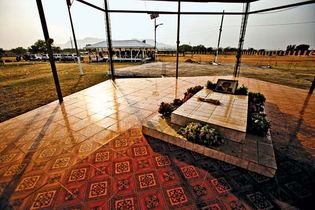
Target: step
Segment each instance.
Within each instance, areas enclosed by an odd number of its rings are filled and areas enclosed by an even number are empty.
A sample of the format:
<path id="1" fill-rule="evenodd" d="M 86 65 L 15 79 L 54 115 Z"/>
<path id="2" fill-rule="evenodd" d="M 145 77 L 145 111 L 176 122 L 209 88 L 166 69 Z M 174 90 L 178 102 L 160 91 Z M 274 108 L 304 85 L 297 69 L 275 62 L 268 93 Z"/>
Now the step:
<path id="1" fill-rule="evenodd" d="M 226 140 L 224 144 L 218 147 L 211 147 L 211 148 L 189 142 L 182 136 L 177 133 L 179 126 L 172 123 L 170 119 L 162 117 L 160 114 L 156 114 L 142 125 L 142 130 L 143 134 L 152 137 L 158 141 L 163 141 L 198 153 L 245 169 L 268 177 L 272 177 L 275 175 L 277 168 L 273 146 L 270 134 L 265 137 L 262 137 L 246 134 L 242 142 Z"/>

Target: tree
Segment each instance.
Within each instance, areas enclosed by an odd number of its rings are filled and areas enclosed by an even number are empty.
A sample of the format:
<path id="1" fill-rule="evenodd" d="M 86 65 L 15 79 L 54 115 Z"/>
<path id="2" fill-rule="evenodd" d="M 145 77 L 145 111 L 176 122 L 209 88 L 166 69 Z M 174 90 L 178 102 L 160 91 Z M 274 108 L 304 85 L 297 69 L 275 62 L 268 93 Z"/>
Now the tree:
<path id="1" fill-rule="evenodd" d="M 305 44 L 301 44 L 297 46 L 296 46 L 295 50 L 305 52 L 303 51 L 307 51 L 310 47 L 310 45 Z"/>
<path id="2" fill-rule="evenodd" d="M 249 53 L 250 52 L 252 52 L 256 49 L 252 48 L 248 48 Z"/>
<path id="3" fill-rule="evenodd" d="M 296 45 L 288 45 L 286 51 L 294 51 L 296 47 Z"/>
<path id="4" fill-rule="evenodd" d="M 198 46 L 193 46 L 192 49 L 192 51 L 197 52 L 205 52 L 206 51 L 206 47 L 203 45 L 196 45 Z"/>
<path id="5" fill-rule="evenodd" d="M 52 46 L 52 49 L 53 53 L 60 53 L 61 52 L 61 48 L 58 46 Z"/>
<path id="6" fill-rule="evenodd" d="M 206 49 L 208 53 L 209 52 L 212 52 L 214 50 L 212 49 L 214 48 L 210 47 Z"/>
<path id="7" fill-rule="evenodd" d="M 237 48 L 229 47 L 229 46 L 225 48 L 222 50 L 225 52 L 230 52 L 237 51 Z"/>
<path id="8" fill-rule="evenodd" d="M 16 47 L 18 48 L 14 48 L 10 50 L 10 52 L 15 53 L 17 55 L 22 55 L 26 53 L 27 51 L 28 50 L 22 47 Z"/>
<path id="9" fill-rule="evenodd" d="M 1 59 L 5 51 L 4 52 L 3 48 L 0 48 L 0 59 Z"/>
<path id="10" fill-rule="evenodd" d="M 46 53 L 47 51 L 47 49 L 46 44 L 44 40 L 39 40 L 35 42 L 29 49 L 30 52 L 35 54 L 38 53 Z"/>
<path id="11" fill-rule="evenodd" d="M 185 44 L 179 46 L 179 51 L 186 52 L 188 52 L 192 50 L 192 46 Z"/>

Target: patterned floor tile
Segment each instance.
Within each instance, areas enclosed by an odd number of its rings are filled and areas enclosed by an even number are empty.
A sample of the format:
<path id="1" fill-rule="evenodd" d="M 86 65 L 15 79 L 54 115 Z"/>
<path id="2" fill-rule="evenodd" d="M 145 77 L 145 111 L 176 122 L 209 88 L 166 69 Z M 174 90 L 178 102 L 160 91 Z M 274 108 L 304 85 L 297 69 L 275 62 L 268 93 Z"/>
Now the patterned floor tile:
<path id="1" fill-rule="evenodd" d="M 26 163 L 21 163 L 23 164 L 17 164 L 6 167 L 4 174 L 3 172 L 3 177 L 11 177 L 17 175 L 18 175 L 24 171 L 27 165 Z"/>
<path id="2" fill-rule="evenodd" d="M 166 204 L 165 202 L 161 191 L 148 191 L 150 192 L 146 192 L 139 194 L 139 198 L 140 206 L 142 210 L 148 210 L 152 209 L 157 210 L 162 210 L 166 209 Z"/>
<path id="3" fill-rule="evenodd" d="M 215 200 L 204 201 L 197 204 L 198 209 L 205 210 L 213 210 L 211 209 L 219 210 L 223 210 L 224 208 L 221 202 L 219 201 L 221 200 L 217 200 L 213 199 Z"/>
<path id="4" fill-rule="evenodd" d="M 113 165 L 113 171 L 115 175 L 119 175 L 123 174 L 130 173 L 133 171 L 132 161 L 130 160 L 126 160 L 124 161 L 114 162 Z"/>
<path id="5" fill-rule="evenodd" d="M 281 166 L 290 174 L 296 174 L 302 172 L 302 169 L 296 164 L 289 161 L 286 161 L 282 163 Z"/>
<path id="6" fill-rule="evenodd" d="M 248 173 L 256 182 L 260 184 L 261 183 L 262 183 L 266 182 L 270 180 L 270 178 L 266 177 L 256 173 L 252 172 L 248 172 Z"/>
<path id="7" fill-rule="evenodd" d="M 169 186 L 179 184 L 181 183 L 181 179 L 180 179 L 178 174 L 177 173 L 173 168 L 167 167 L 168 168 L 159 169 L 158 173 L 159 181 L 163 186 Z"/>
<path id="8" fill-rule="evenodd" d="M 46 188 L 37 192 L 34 193 L 32 197 L 29 201 L 27 209 L 49 209 L 53 208 L 54 205 L 58 194 L 60 190 L 60 187 L 56 188 Z"/>
<path id="9" fill-rule="evenodd" d="M 160 156 L 155 156 L 154 159 L 156 161 L 154 161 L 157 167 L 164 167 L 169 166 L 171 165 L 171 161 L 170 158 L 166 155 L 158 155 Z"/>
<path id="10" fill-rule="evenodd" d="M 65 177 L 66 171 L 61 171 L 59 172 L 52 172 L 47 174 L 47 177 L 45 181 L 46 185 L 50 186 L 57 185 L 63 181 Z"/>
<path id="11" fill-rule="evenodd" d="M 218 195 L 218 193 L 212 190 L 209 184 L 206 180 L 202 180 L 202 179 L 190 183 L 189 186 L 195 201 L 197 202 L 211 200 L 215 200 Z"/>
<path id="12" fill-rule="evenodd" d="M 149 155 L 149 151 L 147 147 L 148 146 L 135 146 L 137 147 L 132 147 L 133 157 L 144 157 Z"/>
<path id="13" fill-rule="evenodd" d="M 156 174 L 154 173 L 156 172 L 144 172 L 146 173 L 136 174 L 135 176 L 137 188 L 139 191 L 148 190 L 152 190 L 152 188 L 155 188 L 159 186 Z"/>
<path id="14" fill-rule="evenodd" d="M 54 170 L 64 169 L 70 166 L 71 166 L 71 157 L 69 156 L 65 156 L 67 157 L 63 157 L 57 158 L 55 159 L 52 164 L 51 169 Z"/>
<path id="15" fill-rule="evenodd" d="M 55 207 L 60 208 L 61 208 L 61 205 L 64 209 L 65 207 L 69 208 L 72 206 L 77 206 L 75 205 L 82 204 L 80 205 L 81 207 L 85 198 L 86 188 L 86 183 L 76 183 L 74 184 L 68 184 L 64 186 L 60 190 L 60 191 L 57 196 Z"/>
<path id="16" fill-rule="evenodd" d="M 135 183 L 136 183 L 133 177 L 135 177 L 132 175 L 118 175 L 113 178 L 113 194 L 122 195 L 128 194 L 132 193 L 136 191 L 136 187 Z"/>
<path id="17" fill-rule="evenodd" d="M 72 107 L 67 109 L 68 121 L 60 111 L 54 114 L 55 122 L 49 125 L 44 134 L 43 129 L 52 110 L 57 105 L 44 107 L 0 124 L 0 133 L 3 138 L 0 144 L 0 194 L 10 194 L 9 209 L 152 209 L 254 209 L 305 209 L 313 203 L 314 170 L 310 161 L 309 139 L 310 135 L 305 135 L 313 131 L 311 127 L 312 110 L 307 109 L 303 117 L 297 112 L 301 107 L 293 107 L 287 95 L 297 94 L 304 97 L 293 97 L 297 104 L 302 105 L 305 100 L 305 91 L 298 90 L 250 79 L 240 78 L 254 90 L 264 92 L 268 100 L 265 110 L 272 121 L 272 132 L 278 166 L 278 170 L 275 179 L 267 178 L 203 156 L 164 142 L 142 136 L 140 121 L 157 110 L 161 100 L 173 100 L 169 96 L 174 93 L 173 78 L 139 80 L 135 79 L 117 80 L 114 88 L 109 81 L 67 97 L 65 97 L 66 105 Z M 182 78 L 177 81 L 183 92 L 194 84 L 204 84 L 210 77 Z M 291 134 L 296 131 L 299 120 L 302 120 L 302 127 L 294 139 Z M 152 86 L 156 81 L 158 97 L 152 98 Z M 102 97 L 95 97 L 95 92 L 102 92 Z M 126 132 L 114 132 L 105 128 L 110 127 L 115 130 Z M 116 100 L 113 96 L 112 89 L 116 90 Z M 121 120 L 117 123 L 116 116 L 120 114 Z M 311 98 L 308 107 L 313 104 L 314 100 Z M 276 95 L 273 90 L 281 90 Z M 70 116 L 74 114 L 84 119 Z M 34 143 L 34 138 L 42 140 Z M 101 106 L 89 106 L 95 103 Z M 34 116 L 37 116 L 35 121 L 31 122 Z M 98 121 L 97 126 L 91 122 Z M 213 81 L 217 78 L 212 76 Z"/>
<path id="18" fill-rule="evenodd" d="M 118 150 L 115 150 L 114 155 L 115 161 L 122 160 L 126 160 L 124 159 L 129 158 L 131 157 L 130 153 L 132 153 L 127 149 L 122 149 Z"/>
<path id="19" fill-rule="evenodd" d="M 199 163 L 197 163 L 200 168 L 202 168 L 207 171 L 212 173 L 215 172 L 221 171 L 220 167 L 219 166 L 215 160 L 207 158 L 208 159 L 203 159 L 199 161 L 197 162 Z"/>
<path id="20" fill-rule="evenodd" d="M 274 203 L 276 204 L 278 208 L 283 209 L 291 209 L 289 208 L 291 205 L 292 207 L 296 200 L 297 199 L 292 199 L 288 194 L 282 187 L 278 186 L 277 187 L 273 186 L 274 187 L 267 187 L 266 193 L 267 191 L 268 193 L 268 194 L 271 198 L 273 202 Z"/>
<path id="21" fill-rule="evenodd" d="M 111 209 L 116 210 L 135 210 L 139 209 L 138 199 L 136 195 L 129 195 L 127 196 L 118 196 L 112 199 Z"/>
<path id="22" fill-rule="evenodd" d="M 104 200 L 106 201 L 99 200 L 95 201 L 95 200 L 91 201 L 85 201 L 84 205 L 84 209 L 91 210 L 111 210 L 110 207 L 110 200 Z"/>
<path id="23" fill-rule="evenodd" d="M 195 161 L 199 161 L 203 159 L 207 158 L 207 157 L 198 153 L 190 151 L 190 152 L 192 156 Z"/>
<path id="24" fill-rule="evenodd" d="M 243 191 L 248 191 L 252 189 L 253 187 L 253 183 L 252 185 L 249 175 L 247 173 L 243 173 L 235 170 L 234 171 L 230 171 L 228 174 L 231 179 L 230 179 L 234 189 L 239 189 L 241 193 Z"/>
<path id="25" fill-rule="evenodd" d="M 76 165 L 76 166 L 69 168 L 67 174 L 66 179 L 66 183 L 81 182 L 88 180 L 90 177 L 91 169 L 89 165 Z"/>
<path id="26" fill-rule="evenodd" d="M 19 159 L 19 157 L 18 159 L 19 153 L 17 152 L 12 152 L 14 153 L 2 154 L 1 153 L 0 160 L 1 164 L 2 162 L 2 166 L 4 166 L 6 164 L 10 163 Z"/>
<path id="27" fill-rule="evenodd" d="M 110 150 L 106 151 L 102 150 L 103 151 L 96 151 L 94 154 L 96 155 L 92 155 L 94 158 L 94 163 L 96 163 L 105 162 L 110 160 L 111 154 L 112 152 Z"/>
<path id="28" fill-rule="evenodd" d="M 170 153 L 170 157 L 176 165 L 181 166 L 185 165 L 189 165 L 189 164 L 194 162 L 191 154 L 189 151 L 181 149 L 182 150 L 178 150 L 173 153 Z"/>
<path id="29" fill-rule="evenodd" d="M 228 195 L 220 197 L 220 200 L 223 205 L 224 205 L 225 209 L 230 210 L 248 210 L 253 209 L 253 208 L 249 206 L 246 202 L 240 199 L 234 195 L 232 194 L 228 194 Z"/>
<path id="30" fill-rule="evenodd" d="M 271 209 L 274 207 L 266 197 L 260 192 L 255 192 L 257 193 L 254 193 L 247 195 L 247 197 L 253 205 L 254 207 L 258 209 L 262 209 L 266 210 Z"/>
<path id="31" fill-rule="evenodd" d="M 220 166 L 223 171 L 229 171 L 236 168 L 235 166 L 221 161 L 217 161 L 218 165 Z"/>
<path id="32" fill-rule="evenodd" d="M 287 183 L 286 182 L 285 186 L 289 191 L 300 199 L 306 198 L 311 196 L 311 191 L 310 193 L 308 189 L 307 191 L 307 188 L 302 186 L 302 185 L 295 181 Z"/>
<path id="33" fill-rule="evenodd" d="M 28 209 L 28 204 L 31 196 L 27 196 L 23 195 L 19 196 L 13 195 L 7 202 L 3 202 L 3 199 L 2 202 L 0 204 L 0 209 Z"/>
<path id="34" fill-rule="evenodd" d="M 127 138 L 118 138 L 113 141 L 114 143 L 114 148 L 128 147 L 129 146 L 129 142 Z"/>
<path id="35" fill-rule="evenodd" d="M 91 179 L 98 178 L 106 176 L 112 176 L 112 163 L 101 163 L 97 164 L 91 165 L 90 169 L 91 171 Z"/>
<path id="36" fill-rule="evenodd" d="M 143 145 L 148 144 L 146 140 L 142 135 L 142 134 L 139 136 L 133 137 L 133 145 Z"/>
<path id="37" fill-rule="evenodd" d="M 39 159 L 43 159 L 50 158 L 55 155 L 55 154 L 57 150 L 58 149 L 54 147 L 50 147 L 50 148 L 43 149 L 40 153 L 38 157 Z"/>
<path id="38" fill-rule="evenodd" d="M 77 156 L 79 159 L 83 159 L 94 153 L 97 149 L 101 148 L 102 145 L 96 142 L 90 141 L 89 139 L 83 142 L 82 142 L 76 146 L 75 147 L 73 150 L 77 155 Z"/>
<path id="39" fill-rule="evenodd" d="M 181 186 L 173 186 L 165 189 L 165 196 L 168 204 L 171 210 L 172 209 L 181 208 L 181 207 L 186 206 L 190 204 L 189 195 L 185 189 Z"/>
<path id="40" fill-rule="evenodd" d="M 43 175 L 33 175 L 35 176 L 22 177 L 20 182 L 17 186 L 15 190 L 16 192 L 20 191 L 33 190 L 35 190 L 37 185 L 38 188 L 38 183 L 40 179 L 40 178 L 43 179 L 42 176 L 45 176 Z"/>
<path id="41" fill-rule="evenodd" d="M 140 172 L 141 171 L 152 170 L 150 169 L 154 168 L 154 165 L 152 163 L 152 159 L 150 158 L 143 158 L 139 159 L 135 159 L 134 161 L 136 166 L 136 171 Z"/>
<path id="42" fill-rule="evenodd" d="M 213 179 L 212 178 L 211 183 L 214 187 L 216 191 L 220 194 L 229 192 L 232 189 L 228 182 L 227 182 L 225 178 L 221 177 L 217 179 Z"/>
<path id="43" fill-rule="evenodd" d="M 183 166 L 185 167 L 181 167 L 180 169 L 185 179 L 189 180 L 194 179 L 199 177 L 199 174 L 197 170 L 194 166 Z"/>
<path id="44" fill-rule="evenodd" d="M 87 189 L 86 200 L 100 200 L 100 199 L 104 201 L 104 200 L 109 198 L 109 196 L 113 195 L 112 188 L 112 182 L 110 178 L 108 177 L 104 178 L 103 176 L 103 178 L 93 179 L 90 181 L 89 182 Z"/>

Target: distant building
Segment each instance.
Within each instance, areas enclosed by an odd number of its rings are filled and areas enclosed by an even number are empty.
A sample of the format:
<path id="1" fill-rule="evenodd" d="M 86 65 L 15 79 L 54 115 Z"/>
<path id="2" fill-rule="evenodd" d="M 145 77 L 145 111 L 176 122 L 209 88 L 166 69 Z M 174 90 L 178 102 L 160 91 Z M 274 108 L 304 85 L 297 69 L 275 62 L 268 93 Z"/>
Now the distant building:
<path id="1" fill-rule="evenodd" d="M 113 50 L 115 54 L 114 53 L 113 60 L 115 61 L 124 62 L 129 61 L 133 62 L 142 61 L 146 61 L 150 60 L 154 58 L 154 52 L 155 54 L 154 46 L 147 44 L 138 40 L 113 40 L 112 43 Z M 108 59 L 108 46 L 107 41 L 104 41 L 93 44 L 86 45 L 85 49 L 87 49 L 88 50 L 91 57 L 92 61 L 107 61 Z"/>

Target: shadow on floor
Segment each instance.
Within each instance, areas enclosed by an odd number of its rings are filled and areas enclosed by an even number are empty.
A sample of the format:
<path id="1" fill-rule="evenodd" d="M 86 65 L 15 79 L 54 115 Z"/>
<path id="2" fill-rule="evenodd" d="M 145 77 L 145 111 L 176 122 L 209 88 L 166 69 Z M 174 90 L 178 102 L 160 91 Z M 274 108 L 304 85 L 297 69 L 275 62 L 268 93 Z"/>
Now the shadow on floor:
<path id="1" fill-rule="evenodd" d="M 23 160 L 19 165 L 15 172 L 12 173 L 16 173 L 11 177 L 11 181 L 7 183 L 2 192 L 0 196 L 0 209 L 9 209 L 9 203 L 11 196 L 12 196 L 21 180 L 21 178 L 31 161 L 33 156 L 41 142 L 41 141 L 45 134 L 47 130 L 53 121 L 55 114 L 58 110 L 59 109 L 59 105 L 57 105 L 52 112 L 40 131 L 39 131 L 37 136 L 32 140 L 33 142 L 25 155 Z M 20 139 L 24 136 L 26 130 L 31 129 L 32 129 L 32 125 L 33 121 L 35 121 L 37 117 L 37 115 L 36 114 L 28 124 L 24 131 L 19 134 L 16 138 L 4 151 L 12 149 L 12 145 L 18 143 Z"/>

